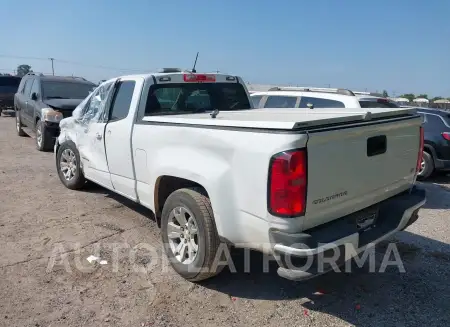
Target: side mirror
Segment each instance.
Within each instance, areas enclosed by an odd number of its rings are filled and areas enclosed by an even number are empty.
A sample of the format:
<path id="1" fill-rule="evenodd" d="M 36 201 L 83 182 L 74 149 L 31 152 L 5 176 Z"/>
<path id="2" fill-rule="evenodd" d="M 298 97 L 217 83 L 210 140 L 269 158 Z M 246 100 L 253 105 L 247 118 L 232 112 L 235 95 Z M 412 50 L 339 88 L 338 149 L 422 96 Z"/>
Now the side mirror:
<path id="1" fill-rule="evenodd" d="M 31 96 L 31 99 L 35 101 L 39 98 L 38 97 L 37 93 L 33 92 Z"/>
<path id="2" fill-rule="evenodd" d="M 307 106 L 309 109 L 314 109 L 314 105 L 310 103 L 308 103 Z"/>

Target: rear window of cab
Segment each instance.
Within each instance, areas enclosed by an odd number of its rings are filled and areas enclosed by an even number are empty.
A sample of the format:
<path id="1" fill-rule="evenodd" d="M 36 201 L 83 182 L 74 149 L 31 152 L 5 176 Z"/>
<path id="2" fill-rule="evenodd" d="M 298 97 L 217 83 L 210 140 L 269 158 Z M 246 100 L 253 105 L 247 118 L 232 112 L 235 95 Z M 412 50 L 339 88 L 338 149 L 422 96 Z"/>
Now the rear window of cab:
<path id="1" fill-rule="evenodd" d="M 244 87 L 238 83 L 173 83 L 171 84 L 157 84 L 152 86 L 149 91 L 145 113 L 146 116 L 152 115 L 171 114 L 199 113 L 207 111 L 212 111 L 216 109 L 223 111 L 232 111 L 253 109 Z"/>

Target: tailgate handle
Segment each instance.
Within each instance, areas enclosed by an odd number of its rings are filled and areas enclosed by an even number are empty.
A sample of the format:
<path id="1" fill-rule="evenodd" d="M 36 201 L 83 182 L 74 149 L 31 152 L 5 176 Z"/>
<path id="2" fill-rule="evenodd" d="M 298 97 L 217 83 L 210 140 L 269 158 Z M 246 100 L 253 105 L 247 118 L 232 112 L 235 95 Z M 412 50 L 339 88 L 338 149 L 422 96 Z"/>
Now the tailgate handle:
<path id="1" fill-rule="evenodd" d="M 370 157 L 382 154 L 386 152 L 387 148 L 387 139 L 385 135 L 381 135 L 377 136 L 371 137 L 367 139 L 367 156 Z"/>

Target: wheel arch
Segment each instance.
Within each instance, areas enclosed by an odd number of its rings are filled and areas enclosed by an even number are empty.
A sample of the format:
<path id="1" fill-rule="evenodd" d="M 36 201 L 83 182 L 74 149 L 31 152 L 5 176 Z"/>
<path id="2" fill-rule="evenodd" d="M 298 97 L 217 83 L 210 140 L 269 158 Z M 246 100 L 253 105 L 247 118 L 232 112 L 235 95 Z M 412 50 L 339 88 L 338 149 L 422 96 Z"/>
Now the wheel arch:
<path id="1" fill-rule="evenodd" d="M 429 144 L 425 144 L 424 147 L 424 151 L 429 153 L 432 157 L 433 161 L 435 161 L 437 157 L 436 152 L 433 146 Z"/>
<path id="2" fill-rule="evenodd" d="M 196 187 L 203 191 L 205 196 L 210 197 L 205 187 L 199 183 L 195 181 L 188 179 L 180 177 L 169 175 L 162 175 L 157 178 L 155 183 L 154 192 L 154 200 L 155 216 L 157 220 L 158 225 L 160 228 L 162 210 L 165 203 L 170 194 L 171 194 L 177 190 L 184 188 Z"/>

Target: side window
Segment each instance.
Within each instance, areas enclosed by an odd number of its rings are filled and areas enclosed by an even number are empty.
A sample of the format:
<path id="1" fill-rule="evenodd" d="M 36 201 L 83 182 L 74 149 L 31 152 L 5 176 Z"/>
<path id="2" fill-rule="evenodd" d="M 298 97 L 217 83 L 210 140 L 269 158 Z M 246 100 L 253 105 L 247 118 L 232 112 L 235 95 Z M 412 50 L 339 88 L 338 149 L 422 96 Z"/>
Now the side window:
<path id="1" fill-rule="evenodd" d="M 295 105 L 297 101 L 297 97 L 289 96 L 268 96 L 268 97 L 264 106 L 266 108 L 295 108 Z"/>
<path id="2" fill-rule="evenodd" d="M 425 123 L 434 127 L 439 127 L 443 125 L 444 125 L 444 123 L 441 118 L 441 117 L 436 115 L 432 115 L 426 114 L 426 119 L 424 123 Z"/>
<path id="3" fill-rule="evenodd" d="M 30 96 L 31 98 L 31 94 L 36 93 L 39 97 L 40 93 L 39 86 L 39 83 L 36 79 L 32 85 Z"/>
<path id="4" fill-rule="evenodd" d="M 30 93 L 34 79 L 27 80 L 24 88 L 24 92 L 23 92 L 26 97 L 28 98 L 30 97 Z"/>
<path id="5" fill-rule="evenodd" d="M 97 122 L 103 115 L 108 96 L 112 88 L 113 82 L 106 84 L 101 86 L 94 91 L 86 105 L 82 110 L 82 116 L 80 117 L 80 121 L 85 124 L 92 122 Z"/>
<path id="6" fill-rule="evenodd" d="M 29 81 L 27 80 L 24 78 L 23 78 L 20 83 L 18 92 L 23 94 L 24 92 L 25 87 L 27 82 Z"/>
<path id="7" fill-rule="evenodd" d="M 345 108 L 345 104 L 339 101 L 326 99 L 310 97 L 301 97 L 301 100 L 299 106 L 301 108 L 308 108 L 308 104 L 310 104 L 314 106 L 314 108 Z"/>
<path id="8" fill-rule="evenodd" d="M 253 103 L 253 105 L 255 108 L 259 108 L 261 99 L 262 99 L 262 96 L 258 95 L 259 96 L 251 96 L 251 99 Z"/>
<path id="9" fill-rule="evenodd" d="M 119 83 L 118 87 L 113 100 L 110 111 L 109 118 L 110 121 L 114 120 L 118 120 L 126 118 L 129 112 L 130 107 L 135 86 L 135 81 L 124 81 Z"/>

